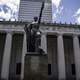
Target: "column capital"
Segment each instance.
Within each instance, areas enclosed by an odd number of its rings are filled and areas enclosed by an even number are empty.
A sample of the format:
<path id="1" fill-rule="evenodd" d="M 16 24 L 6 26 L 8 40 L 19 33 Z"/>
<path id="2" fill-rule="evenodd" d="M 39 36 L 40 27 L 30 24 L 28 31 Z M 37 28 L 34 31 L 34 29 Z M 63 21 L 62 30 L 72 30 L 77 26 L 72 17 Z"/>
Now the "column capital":
<path id="1" fill-rule="evenodd" d="M 80 34 L 74 34 L 71 36 L 76 37 L 80 36 L 78 35 Z"/>
<path id="2" fill-rule="evenodd" d="M 41 36 L 45 36 L 46 38 L 47 34 L 46 33 L 42 33 Z"/>
<path id="3" fill-rule="evenodd" d="M 26 32 L 24 32 L 23 35 L 26 35 Z"/>
<path id="4" fill-rule="evenodd" d="M 46 37 L 47 33 L 45 32 L 41 32 L 41 35 L 45 35 Z"/>
<path id="5" fill-rule="evenodd" d="M 63 33 L 57 33 L 57 36 L 63 36 Z"/>
<path id="6" fill-rule="evenodd" d="M 13 35 L 15 33 L 12 31 L 7 31 L 6 34 L 10 34 Z"/>

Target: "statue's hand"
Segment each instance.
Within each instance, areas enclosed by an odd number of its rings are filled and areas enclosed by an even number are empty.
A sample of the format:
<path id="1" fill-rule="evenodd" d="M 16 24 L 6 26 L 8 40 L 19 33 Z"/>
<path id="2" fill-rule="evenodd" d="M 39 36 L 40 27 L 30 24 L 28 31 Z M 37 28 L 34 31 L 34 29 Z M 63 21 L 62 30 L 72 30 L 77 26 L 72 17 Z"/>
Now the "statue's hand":
<path id="1" fill-rule="evenodd" d="M 24 29 L 26 32 L 27 28 L 27 24 L 26 23 Z"/>

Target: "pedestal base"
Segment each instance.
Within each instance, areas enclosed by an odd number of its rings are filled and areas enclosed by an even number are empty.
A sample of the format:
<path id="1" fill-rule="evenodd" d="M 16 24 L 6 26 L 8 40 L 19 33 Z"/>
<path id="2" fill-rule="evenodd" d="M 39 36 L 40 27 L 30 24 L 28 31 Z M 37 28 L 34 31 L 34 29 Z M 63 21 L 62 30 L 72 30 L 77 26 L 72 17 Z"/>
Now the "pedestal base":
<path id="1" fill-rule="evenodd" d="M 30 54 L 26 54 L 25 58 L 24 71 L 24 80 L 48 80 L 48 58 L 46 54 L 44 55 L 40 54 L 36 53 L 38 54 L 34 53 L 28 53 Z"/>

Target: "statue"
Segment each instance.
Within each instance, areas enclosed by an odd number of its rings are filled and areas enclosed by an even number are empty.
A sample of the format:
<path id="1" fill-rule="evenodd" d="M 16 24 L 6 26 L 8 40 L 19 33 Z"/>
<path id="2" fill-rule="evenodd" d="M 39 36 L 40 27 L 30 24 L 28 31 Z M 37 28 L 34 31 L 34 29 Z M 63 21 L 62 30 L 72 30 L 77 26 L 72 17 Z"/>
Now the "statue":
<path id="1" fill-rule="evenodd" d="M 27 25 L 26 24 L 24 30 L 25 30 L 27 38 L 27 52 L 37 52 L 42 53 L 44 51 L 38 46 L 40 46 L 41 40 L 41 31 L 39 30 L 40 20 L 41 22 L 42 11 L 44 6 L 44 2 L 43 1 L 42 5 L 39 17 L 39 20 L 38 17 L 34 17 L 34 21 L 31 23 Z"/>
<path id="2" fill-rule="evenodd" d="M 27 51 L 30 52 L 36 52 L 38 50 L 36 49 L 38 46 L 37 43 L 38 45 L 37 41 L 38 43 L 37 38 L 38 40 L 40 36 L 37 35 L 37 32 L 39 34 L 38 30 L 39 32 L 38 25 L 38 17 L 34 17 L 34 21 L 31 23 L 27 25 L 26 24 L 24 30 L 25 30 L 27 37 Z"/>

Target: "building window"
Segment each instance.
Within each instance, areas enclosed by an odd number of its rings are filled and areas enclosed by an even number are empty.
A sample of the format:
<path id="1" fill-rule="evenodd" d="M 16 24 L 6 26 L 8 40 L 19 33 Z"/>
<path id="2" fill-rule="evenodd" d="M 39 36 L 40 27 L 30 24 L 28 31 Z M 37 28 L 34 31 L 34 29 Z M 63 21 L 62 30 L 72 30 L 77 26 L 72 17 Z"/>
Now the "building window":
<path id="1" fill-rule="evenodd" d="M 71 64 L 72 74 L 73 75 L 77 74 L 75 72 L 75 64 Z"/>
<path id="2" fill-rule="evenodd" d="M 48 64 L 48 75 L 51 75 L 51 64 Z"/>
<path id="3" fill-rule="evenodd" d="M 19 75 L 21 74 L 21 63 L 17 63 L 16 66 L 16 74 Z"/>

